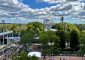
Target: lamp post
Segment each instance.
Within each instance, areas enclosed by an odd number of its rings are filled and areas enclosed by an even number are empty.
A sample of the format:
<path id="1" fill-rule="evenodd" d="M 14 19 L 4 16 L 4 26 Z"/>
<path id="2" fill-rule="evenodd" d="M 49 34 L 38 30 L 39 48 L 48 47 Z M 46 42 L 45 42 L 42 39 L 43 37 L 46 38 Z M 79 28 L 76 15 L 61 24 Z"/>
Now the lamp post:
<path id="1" fill-rule="evenodd" d="M 4 24 L 5 20 L 2 20 L 3 27 L 2 32 L 4 33 Z M 4 44 L 4 35 L 3 36 L 3 46 Z"/>
<path id="2" fill-rule="evenodd" d="M 4 24 L 5 20 L 2 20 L 2 26 L 3 24 L 2 31 L 4 33 Z M 4 44 L 4 35 L 3 36 L 3 46 Z M 3 50 L 3 54 L 4 56 L 4 52 Z"/>

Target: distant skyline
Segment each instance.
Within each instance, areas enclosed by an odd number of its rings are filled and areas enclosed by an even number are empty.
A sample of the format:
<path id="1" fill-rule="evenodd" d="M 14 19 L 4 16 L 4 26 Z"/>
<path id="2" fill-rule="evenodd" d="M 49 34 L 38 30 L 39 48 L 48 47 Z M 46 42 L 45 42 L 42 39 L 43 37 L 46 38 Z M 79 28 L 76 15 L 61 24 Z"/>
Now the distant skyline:
<path id="1" fill-rule="evenodd" d="M 31 19 L 25 20 L 18 20 L 14 19 L 16 20 L 12 19 L 8 20 L 10 19 L 4 21 L 6 22 L 3 23 L 12 23 L 23 24 L 27 24 L 27 23 L 36 21 L 39 22 L 43 22 L 44 19 L 40 20 L 36 19 L 30 20 Z M 78 24 L 85 24 L 85 21 L 83 20 L 75 19 L 71 18 L 67 17 L 69 18 L 65 17 L 64 20 L 64 22 L 75 24 L 75 23 Z M 56 18 L 58 19 L 51 19 L 53 20 L 49 19 L 54 23 L 60 23 L 60 18 Z M 0 23 L 2 23 L 2 20 L 0 20 Z"/>

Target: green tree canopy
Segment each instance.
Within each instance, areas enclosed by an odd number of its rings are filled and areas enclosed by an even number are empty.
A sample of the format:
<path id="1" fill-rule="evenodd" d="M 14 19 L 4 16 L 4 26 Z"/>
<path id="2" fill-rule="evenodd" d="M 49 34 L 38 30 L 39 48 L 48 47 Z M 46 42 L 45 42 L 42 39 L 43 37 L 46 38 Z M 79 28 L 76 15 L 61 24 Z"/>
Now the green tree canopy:
<path id="1" fill-rule="evenodd" d="M 80 46 L 79 41 L 79 32 L 75 30 L 72 30 L 70 34 L 70 46 L 73 52 L 74 51 L 78 51 L 80 47 L 78 46 Z"/>
<path id="2" fill-rule="evenodd" d="M 45 43 L 43 42 L 47 43 L 51 42 L 49 43 L 58 42 L 59 42 L 59 38 L 60 37 L 56 36 L 55 32 L 48 30 L 49 31 L 45 31 L 40 34 L 39 39 L 41 43 Z"/>
<path id="3" fill-rule="evenodd" d="M 32 23 L 28 23 L 27 28 L 27 30 L 32 30 L 37 33 L 41 33 L 43 31 L 44 25 L 42 23 L 38 22 L 30 22 Z"/>
<path id="4" fill-rule="evenodd" d="M 55 33 L 57 34 L 55 35 L 60 37 L 60 45 L 61 49 L 64 49 L 65 47 L 66 36 L 66 32 L 63 30 L 59 30 Z"/>
<path id="5" fill-rule="evenodd" d="M 74 24 L 66 23 L 56 23 L 51 27 L 58 30 L 65 30 L 69 31 L 74 30 L 78 30 L 78 29 Z"/>
<path id="6" fill-rule="evenodd" d="M 23 44 L 28 43 L 34 42 L 34 38 L 39 36 L 39 35 L 43 30 L 43 24 L 39 22 L 30 22 L 32 23 L 28 23 L 27 28 L 27 29 L 22 31 L 21 34 L 21 43 L 25 43 Z"/>
<path id="7" fill-rule="evenodd" d="M 21 44 L 28 44 L 32 42 L 34 38 L 34 34 L 32 30 L 26 31 L 28 30 L 25 30 L 21 32 L 21 42 L 20 40 Z"/>
<path id="8" fill-rule="evenodd" d="M 30 57 L 29 58 L 26 52 L 20 52 L 22 53 L 17 54 L 19 55 L 13 56 L 12 60 L 38 60 L 38 58 L 34 56 Z"/>

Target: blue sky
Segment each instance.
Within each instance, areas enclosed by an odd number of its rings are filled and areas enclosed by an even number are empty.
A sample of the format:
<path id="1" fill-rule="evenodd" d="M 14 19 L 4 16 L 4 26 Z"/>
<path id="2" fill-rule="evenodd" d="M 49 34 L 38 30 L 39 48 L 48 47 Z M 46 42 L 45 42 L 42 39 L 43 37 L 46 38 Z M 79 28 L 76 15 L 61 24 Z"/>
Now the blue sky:
<path id="1" fill-rule="evenodd" d="M 48 7 L 58 5 L 54 3 L 55 4 L 50 4 L 46 2 L 38 2 L 35 0 L 23 0 L 23 3 L 28 5 L 30 8 L 34 9 L 38 9 Z"/>

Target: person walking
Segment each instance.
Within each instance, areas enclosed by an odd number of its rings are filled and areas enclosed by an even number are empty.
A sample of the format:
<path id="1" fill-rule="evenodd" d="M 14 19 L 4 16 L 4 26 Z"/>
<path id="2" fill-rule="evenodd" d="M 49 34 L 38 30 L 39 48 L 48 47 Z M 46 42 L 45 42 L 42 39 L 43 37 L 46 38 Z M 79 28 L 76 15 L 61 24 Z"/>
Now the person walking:
<path id="1" fill-rule="evenodd" d="M 61 56 L 60 59 L 61 60 Z"/>
<path id="2" fill-rule="evenodd" d="M 3 60 L 6 60 L 6 58 L 3 58 Z"/>
<path id="3" fill-rule="evenodd" d="M 60 56 L 60 60 L 65 60 L 65 58 L 61 58 Z"/>
<path id="4" fill-rule="evenodd" d="M 65 60 L 65 58 L 62 59 Z"/>

